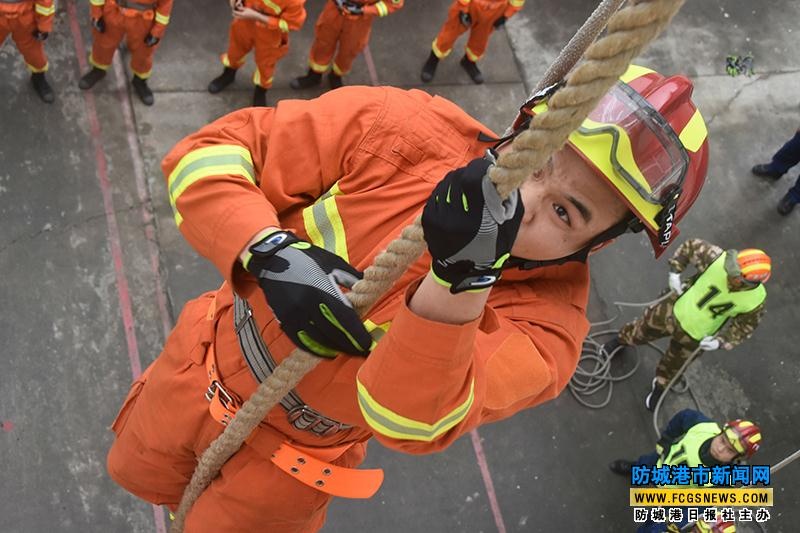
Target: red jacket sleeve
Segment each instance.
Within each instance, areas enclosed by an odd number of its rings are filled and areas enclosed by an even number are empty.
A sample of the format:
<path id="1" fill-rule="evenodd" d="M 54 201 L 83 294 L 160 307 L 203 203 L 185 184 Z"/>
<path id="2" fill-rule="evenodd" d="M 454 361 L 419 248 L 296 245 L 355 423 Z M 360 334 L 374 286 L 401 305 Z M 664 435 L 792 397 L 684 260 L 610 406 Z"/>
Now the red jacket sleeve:
<path id="1" fill-rule="evenodd" d="M 103 11 L 105 4 L 105 0 L 90 0 L 90 19 L 100 19 L 103 15 Z"/>
<path id="2" fill-rule="evenodd" d="M 353 89 L 328 93 L 315 100 L 284 100 L 275 108 L 249 108 L 232 113 L 210 124 L 179 142 L 161 162 L 176 222 L 187 241 L 202 255 L 212 261 L 226 279 L 237 286 L 243 272 L 237 256 L 259 231 L 268 226 L 280 226 L 279 216 L 283 211 L 309 205 L 333 185 L 348 169 L 348 158 L 377 118 L 386 101 L 386 91 L 361 91 Z"/>
<path id="3" fill-rule="evenodd" d="M 273 29 L 279 29 L 286 33 L 299 30 L 303 25 L 307 16 L 303 1 L 296 1 L 289 4 L 281 11 L 279 16 L 270 16 L 267 26 Z"/>
<path id="4" fill-rule="evenodd" d="M 364 7 L 364 14 L 373 16 L 384 17 L 402 8 L 405 0 L 380 0 Z"/>
<path id="5" fill-rule="evenodd" d="M 169 23 L 174 0 L 157 0 L 156 5 L 154 21 L 150 31 L 153 36 L 158 38 L 162 38 L 166 30 L 166 27 Z"/>
<path id="6" fill-rule="evenodd" d="M 524 4 L 525 4 L 525 0 L 508 0 L 508 6 L 504 13 L 505 18 L 510 18 L 523 8 Z"/>
<path id="7" fill-rule="evenodd" d="M 441 450 L 465 433 L 481 424 L 506 418 L 521 410 L 555 398 L 566 386 L 576 367 L 582 343 L 589 325 L 584 313 L 588 297 L 588 267 L 577 263 L 556 267 L 548 267 L 542 275 L 528 281 L 506 282 L 494 288 L 483 316 L 465 325 L 450 325 L 429 321 L 414 314 L 403 304 L 388 330 L 359 371 L 357 380 L 358 402 L 366 424 L 385 446 L 409 453 L 428 453 Z M 416 287 L 410 287 L 407 299 Z"/>
<path id="8" fill-rule="evenodd" d="M 41 32 L 48 33 L 52 31 L 53 19 L 56 9 L 54 4 L 54 0 L 35 0 L 35 17 L 37 29 Z"/>

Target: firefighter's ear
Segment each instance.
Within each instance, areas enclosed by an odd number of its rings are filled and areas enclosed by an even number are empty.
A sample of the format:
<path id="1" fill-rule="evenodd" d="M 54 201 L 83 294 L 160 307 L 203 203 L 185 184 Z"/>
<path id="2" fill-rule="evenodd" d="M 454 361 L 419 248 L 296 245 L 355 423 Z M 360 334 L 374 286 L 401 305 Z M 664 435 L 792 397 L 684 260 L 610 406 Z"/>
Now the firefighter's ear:
<path id="1" fill-rule="evenodd" d="M 611 239 L 601 243 L 600 243 L 592 247 L 589 252 L 589 256 L 599 251 L 608 246 L 616 241 L 616 239 Z"/>

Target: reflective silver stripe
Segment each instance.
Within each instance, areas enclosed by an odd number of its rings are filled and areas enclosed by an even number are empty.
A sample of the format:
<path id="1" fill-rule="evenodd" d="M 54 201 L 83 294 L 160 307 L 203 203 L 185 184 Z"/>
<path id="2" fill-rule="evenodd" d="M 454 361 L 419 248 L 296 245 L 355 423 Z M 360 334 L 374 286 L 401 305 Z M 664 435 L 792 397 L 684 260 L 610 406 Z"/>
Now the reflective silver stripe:
<path id="1" fill-rule="evenodd" d="M 234 294 L 234 326 L 242 354 L 257 381 L 262 382 L 271 375 L 277 365 L 262 338 L 252 313 L 252 309 L 246 300 Z M 352 428 L 352 426 L 341 423 L 324 415 L 304 403 L 295 390 L 291 390 L 279 403 L 286 409 L 289 421 L 296 429 L 308 431 L 319 436 L 328 436 Z"/>

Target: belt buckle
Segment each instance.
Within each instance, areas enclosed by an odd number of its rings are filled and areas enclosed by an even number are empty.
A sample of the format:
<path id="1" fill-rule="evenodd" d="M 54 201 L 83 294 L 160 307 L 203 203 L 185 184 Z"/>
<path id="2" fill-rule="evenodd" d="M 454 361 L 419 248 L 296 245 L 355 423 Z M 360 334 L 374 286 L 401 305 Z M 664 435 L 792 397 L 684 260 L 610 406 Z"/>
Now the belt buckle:
<path id="1" fill-rule="evenodd" d="M 334 421 L 322 415 L 307 405 L 303 404 L 294 407 L 286 413 L 288 420 L 296 429 L 309 431 L 323 437 L 333 435 L 342 429 L 342 423 Z M 301 425 L 304 415 L 313 420 L 305 426 Z"/>
<path id="2" fill-rule="evenodd" d="M 234 400 L 219 381 L 213 380 L 205 393 L 205 398 L 210 402 L 213 400 L 217 391 L 219 392 L 219 399 L 221 404 L 228 410 L 233 410 L 231 406 L 235 403 Z"/>

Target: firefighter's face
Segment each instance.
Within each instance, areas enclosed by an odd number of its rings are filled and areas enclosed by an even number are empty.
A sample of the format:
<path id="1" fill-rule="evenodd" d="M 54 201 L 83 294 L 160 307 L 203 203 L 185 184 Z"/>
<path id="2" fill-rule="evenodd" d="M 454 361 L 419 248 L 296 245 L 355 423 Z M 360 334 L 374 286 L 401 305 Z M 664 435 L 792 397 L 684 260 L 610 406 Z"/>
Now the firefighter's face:
<path id="1" fill-rule="evenodd" d="M 738 455 L 738 454 L 724 434 L 721 433 L 712 439 L 710 447 L 710 453 L 715 459 L 723 463 L 731 463 Z"/>
<path id="2" fill-rule="evenodd" d="M 611 188 L 576 154 L 566 147 L 554 155 L 550 165 L 538 174 L 528 179 L 520 189 L 525 211 L 520 229 L 512 250 L 514 256 L 535 260 L 557 259 L 571 254 L 583 248 L 596 236 L 621 220 L 628 213 L 628 209 Z"/>

